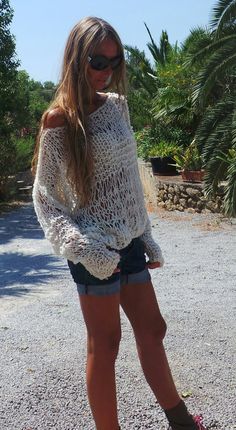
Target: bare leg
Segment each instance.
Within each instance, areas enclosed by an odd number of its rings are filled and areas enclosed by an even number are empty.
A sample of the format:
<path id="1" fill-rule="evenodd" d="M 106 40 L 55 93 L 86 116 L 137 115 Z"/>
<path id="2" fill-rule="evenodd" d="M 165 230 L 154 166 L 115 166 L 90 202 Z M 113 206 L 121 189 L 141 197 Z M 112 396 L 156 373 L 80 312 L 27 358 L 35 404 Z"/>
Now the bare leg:
<path id="1" fill-rule="evenodd" d="M 166 329 L 166 324 L 160 312 L 153 286 L 151 282 L 140 284 L 130 284 L 122 287 L 121 292 L 121 304 L 133 328 L 136 340 L 137 348 L 142 368 L 147 381 L 150 386 L 160 405 L 164 409 L 170 409 L 176 406 L 181 400 L 176 389 L 170 370 L 162 341 L 165 335 Z"/>
<path id="2" fill-rule="evenodd" d="M 96 425 L 97 430 L 118 430 L 119 426 L 118 422 L 115 377 L 115 361 L 117 356 L 121 334 L 119 309 L 120 299 L 119 293 L 108 296 L 91 296 L 81 295 L 80 300 L 82 311 L 87 328 L 88 340 L 87 373 L 87 388 L 90 405 Z"/>

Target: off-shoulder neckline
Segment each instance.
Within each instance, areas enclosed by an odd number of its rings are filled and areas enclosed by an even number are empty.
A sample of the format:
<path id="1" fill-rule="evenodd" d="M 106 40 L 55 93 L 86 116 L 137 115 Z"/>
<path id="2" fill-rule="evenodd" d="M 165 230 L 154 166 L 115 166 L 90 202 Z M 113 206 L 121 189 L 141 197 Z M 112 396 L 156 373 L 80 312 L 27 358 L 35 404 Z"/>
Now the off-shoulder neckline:
<path id="1" fill-rule="evenodd" d="M 88 113 L 88 117 L 90 117 L 97 113 L 98 112 L 104 107 L 105 107 L 105 106 L 110 98 L 111 94 L 112 93 L 104 93 L 106 94 L 105 101 L 95 110 L 89 114 Z"/>
<path id="2" fill-rule="evenodd" d="M 94 111 L 89 114 L 88 113 L 88 118 L 89 118 L 96 114 L 105 107 L 107 103 L 112 97 L 117 95 L 117 93 L 113 93 L 109 92 L 108 93 L 104 93 L 106 94 L 106 98 L 102 105 L 100 106 Z M 67 126 L 63 125 L 62 126 L 52 127 L 46 127 L 43 129 L 43 133 L 46 130 L 54 130 L 63 129 Z"/>
<path id="3" fill-rule="evenodd" d="M 54 130 L 63 129 L 67 126 L 63 125 L 62 126 L 52 127 L 47 127 L 43 128 L 42 132 L 46 131 L 47 130 Z"/>

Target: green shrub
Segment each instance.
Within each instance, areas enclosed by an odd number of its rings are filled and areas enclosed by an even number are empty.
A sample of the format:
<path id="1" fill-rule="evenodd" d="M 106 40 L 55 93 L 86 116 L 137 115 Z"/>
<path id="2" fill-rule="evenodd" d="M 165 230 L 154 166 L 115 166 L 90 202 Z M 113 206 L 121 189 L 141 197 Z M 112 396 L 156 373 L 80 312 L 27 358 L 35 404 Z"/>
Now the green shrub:
<path id="1" fill-rule="evenodd" d="M 14 141 L 16 152 L 15 168 L 15 172 L 16 172 L 24 171 L 30 168 L 31 162 L 33 155 L 35 143 L 35 138 L 31 136 L 25 136 L 27 137 L 17 138 Z"/>
<path id="2" fill-rule="evenodd" d="M 184 131 L 180 129 L 171 127 L 164 124 L 160 122 L 151 125 L 145 126 L 142 130 L 135 133 L 135 137 L 137 142 L 137 148 L 138 156 L 146 161 L 148 161 L 150 154 L 151 149 L 158 146 L 160 142 L 164 142 L 168 144 L 174 144 L 177 146 L 186 146 L 190 144 L 190 136 Z"/>
<path id="3" fill-rule="evenodd" d="M 146 161 L 148 161 L 150 151 L 153 146 L 155 142 L 154 137 L 152 137 L 151 133 L 150 126 L 146 126 L 140 131 L 135 132 L 135 136 L 137 143 L 137 150 L 138 156 Z"/>
<path id="4" fill-rule="evenodd" d="M 151 149 L 149 153 L 149 157 L 158 157 L 162 158 L 167 157 L 172 157 L 181 153 L 182 151 L 182 147 L 179 145 L 172 142 L 170 142 L 160 141 L 159 143 L 154 145 Z"/>
<path id="5" fill-rule="evenodd" d="M 0 176 L 1 180 L 15 172 L 16 150 L 15 143 L 9 136 L 4 138 L 0 138 L 0 155 L 1 153 L 0 160 Z"/>
<path id="6" fill-rule="evenodd" d="M 13 140 L 9 137 L 11 136 L 6 136 L 5 138 L 1 137 L 0 140 L 0 155 L 1 153 L 0 160 L 0 201 L 5 200 L 8 195 L 9 197 L 9 185 L 8 176 L 12 175 L 14 173 L 15 169 L 16 149 Z"/>
<path id="7" fill-rule="evenodd" d="M 174 159 L 176 163 L 176 168 L 179 170 L 190 170 L 194 171 L 201 170 L 203 166 L 203 163 L 201 154 L 200 154 L 196 144 L 194 140 L 189 146 L 182 154 L 178 154 L 174 156 Z"/>

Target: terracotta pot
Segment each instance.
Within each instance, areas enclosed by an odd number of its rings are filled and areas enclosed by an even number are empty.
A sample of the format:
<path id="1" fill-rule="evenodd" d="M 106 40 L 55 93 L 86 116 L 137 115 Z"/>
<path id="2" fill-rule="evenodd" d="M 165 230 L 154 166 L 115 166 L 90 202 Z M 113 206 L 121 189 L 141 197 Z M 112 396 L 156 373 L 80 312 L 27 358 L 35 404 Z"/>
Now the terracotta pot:
<path id="1" fill-rule="evenodd" d="M 202 182 L 204 178 L 204 170 L 194 171 L 186 170 L 182 170 L 181 173 L 183 181 L 190 182 Z"/>

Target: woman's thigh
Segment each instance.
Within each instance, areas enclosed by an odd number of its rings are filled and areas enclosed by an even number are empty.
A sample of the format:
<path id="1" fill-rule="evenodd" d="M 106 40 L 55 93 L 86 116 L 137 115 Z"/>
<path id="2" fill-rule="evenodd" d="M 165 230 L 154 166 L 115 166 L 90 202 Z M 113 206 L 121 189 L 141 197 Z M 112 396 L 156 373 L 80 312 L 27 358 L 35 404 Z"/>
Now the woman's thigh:
<path id="1" fill-rule="evenodd" d="M 82 311 L 88 334 L 88 338 L 97 344 L 97 348 L 100 344 L 101 348 L 107 345 L 107 347 L 117 346 L 119 342 L 121 334 L 120 321 L 120 313 L 119 309 L 120 303 L 120 293 L 106 296 L 84 295 L 79 296 Z"/>
<path id="2" fill-rule="evenodd" d="M 120 298 L 121 305 L 129 320 L 133 328 L 137 341 L 141 338 L 149 336 L 153 337 L 154 336 L 163 339 L 166 331 L 166 324 L 161 314 L 154 289 L 151 281 L 138 284 L 129 284 L 121 287 Z"/>

